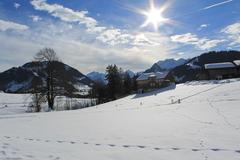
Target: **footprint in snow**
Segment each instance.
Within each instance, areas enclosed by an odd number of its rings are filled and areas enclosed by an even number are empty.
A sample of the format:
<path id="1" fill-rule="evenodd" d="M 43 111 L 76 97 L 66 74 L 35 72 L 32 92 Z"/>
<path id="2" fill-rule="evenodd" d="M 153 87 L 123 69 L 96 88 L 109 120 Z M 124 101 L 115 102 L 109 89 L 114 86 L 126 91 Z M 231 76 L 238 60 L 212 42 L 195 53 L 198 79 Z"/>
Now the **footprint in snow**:
<path id="1" fill-rule="evenodd" d="M 173 150 L 180 150 L 180 148 L 170 148 Z"/>
<path id="2" fill-rule="evenodd" d="M 223 149 L 216 149 L 214 148 L 210 150 L 215 151 L 219 151 Z"/>
<path id="3" fill-rule="evenodd" d="M 107 144 L 111 147 L 115 147 L 117 145 L 111 144 Z"/>
<path id="4" fill-rule="evenodd" d="M 136 147 L 141 148 L 146 148 L 146 146 L 139 145 Z"/>
<path id="5" fill-rule="evenodd" d="M 131 146 L 129 145 L 123 145 L 124 148 L 129 148 Z"/>
<path id="6" fill-rule="evenodd" d="M 0 151 L 0 155 L 1 154 L 5 156 L 6 154 L 6 152 L 4 151 Z"/>
<path id="7" fill-rule="evenodd" d="M 6 157 L 6 160 L 22 160 L 22 158 L 20 157 Z"/>
<path id="8" fill-rule="evenodd" d="M 235 152 L 240 153 L 240 150 L 236 150 Z"/>
<path id="9" fill-rule="evenodd" d="M 154 148 L 154 150 L 161 150 L 161 148 Z"/>
<path id="10" fill-rule="evenodd" d="M 102 144 L 95 144 L 96 146 L 100 146 Z"/>
<path id="11" fill-rule="evenodd" d="M 25 155 L 25 157 L 30 158 L 34 158 L 34 156 L 32 155 Z"/>

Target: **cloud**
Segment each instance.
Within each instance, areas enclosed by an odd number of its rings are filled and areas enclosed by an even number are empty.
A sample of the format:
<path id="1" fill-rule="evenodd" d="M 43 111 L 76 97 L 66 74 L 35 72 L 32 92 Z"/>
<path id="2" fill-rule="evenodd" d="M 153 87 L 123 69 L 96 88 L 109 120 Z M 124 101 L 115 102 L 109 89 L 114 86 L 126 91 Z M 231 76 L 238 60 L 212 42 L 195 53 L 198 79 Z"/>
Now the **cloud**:
<path id="1" fill-rule="evenodd" d="M 6 66 L 12 66 L 21 65 L 29 61 L 31 61 L 35 53 L 43 47 L 49 47 L 53 48 L 64 62 L 78 69 L 82 72 L 85 73 L 89 72 L 93 70 L 100 71 L 104 71 L 106 66 L 109 64 L 116 64 L 125 69 L 130 69 L 136 71 L 144 70 L 160 59 L 168 58 L 171 53 L 171 49 L 175 47 L 170 38 L 159 33 L 153 33 L 149 32 L 137 33 L 135 34 L 143 36 L 131 36 L 134 34 L 127 34 L 126 31 L 113 28 L 104 34 L 108 35 L 107 42 L 105 43 L 113 43 L 118 42 L 125 45 L 130 45 L 126 47 L 119 45 L 113 46 L 103 45 L 97 40 L 95 35 L 90 34 L 76 24 L 71 24 L 61 21 L 57 22 L 45 19 L 41 21 L 35 27 L 28 30 L 30 31 L 21 33 L 21 35 L 7 32 L 0 32 L 0 49 L 1 47 L 0 57 L 6 57 L 7 59 L 8 65 L 0 66 L 1 70 L 7 69 Z M 137 42 L 143 41 L 144 38 L 147 44 L 137 45 L 132 42 Z"/>
<path id="2" fill-rule="evenodd" d="M 178 52 L 177 54 L 180 56 L 184 55 L 186 53 L 182 52 Z"/>
<path id="3" fill-rule="evenodd" d="M 21 5 L 19 3 L 14 3 L 14 6 L 17 10 Z"/>
<path id="4" fill-rule="evenodd" d="M 228 3 L 232 2 L 234 0 L 225 0 L 225 1 L 211 5 L 210 5 L 206 7 L 202 9 L 205 10 L 215 7 Z"/>
<path id="5" fill-rule="evenodd" d="M 158 45 L 158 43 L 153 40 L 149 41 L 143 34 L 136 33 L 136 34 L 126 30 L 117 28 L 99 25 L 98 21 L 88 15 L 88 11 L 75 11 L 71 9 L 58 4 L 50 4 L 45 0 L 32 0 L 31 3 L 37 11 L 38 10 L 42 11 L 46 11 L 49 13 L 53 16 L 59 18 L 64 22 L 77 22 L 86 26 L 86 31 L 91 34 L 93 34 L 92 36 L 95 36 L 95 40 L 96 40 L 105 45 L 116 46 L 122 46 L 130 48 L 136 46 L 149 46 Z M 91 35 L 86 35 L 90 37 L 91 37 Z"/>
<path id="6" fill-rule="evenodd" d="M 137 35 L 136 36 L 132 44 L 135 46 L 155 46 L 159 45 L 159 43 L 151 40 L 148 38 L 147 38 L 145 34 L 141 33 Z"/>
<path id="7" fill-rule="evenodd" d="M 228 45 L 230 46 L 233 46 L 237 44 L 240 44 L 240 23 L 235 23 L 230 25 L 229 25 L 223 29 L 222 28 L 221 32 L 226 34 L 228 37 L 228 39 L 232 42 Z"/>
<path id="8" fill-rule="evenodd" d="M 37 22 L 42 20 L 43 19 L 39 16 L 35 15 L 30 15 L 29 18 L 31 18 L 33 22 Z"/>
<path id="9" fill-rule="evenodd" d="M 206 38 L 200 38 L 196 35 L 191 33 L 188 33 L 184 34 L 171 36 L 171 40 L 174 42 L 176 42 L 188 45 L 194 45 L 196 47 L 201 50 L 208 50 L 215 47 L 220 43 L 225 42 L 225 40 L 213 39 L 213 40 Z"/>
<path id="10" fill-rule="evenodd" d="M 199 31 L 203 29 L 208 27 L 210 25 L 208 24 L 202 24 L 202 26 L 201 24 L 197 30 Z"/>
<path id="11" fill-rule="evenodd" d="M 94 18 L 87 16 L 88 12 L 89 11 L 75 11 L 71 9 L 58 4 L 49 4 L 45 1 L 47 0 L 32 0 L 31 3 L 37 11 L 38 10 L 42 11 L 46 11 L 49 13 L 53 16 L 59 18 L 63 21 L 68 22 L 77 22 L 86 26 L 88 30 L 95 29 L 96 25 L 97 27 L 97 22 Z"/>
<path id="12" fill-rule="evenodd" d="M 116 64 L 124 68 L 136 71 L 144 70 L 160 59 L 180 56 L 175 53 L 182 51 L 173 52 L 179 47 L 179 43 L 174 43 L 168 35 L 157 32 L 148 32 L 122 29 L 99 24 L 99 22 L 93 18 L 89 16 L 87 11 L 75 11 L 58 4 L 50 4 L 45 0 L 32 0 L 31 3 L 36 10 L 48 12 L 50 15 L 59 19 L 58 21 L 46 18 L 41 20 L 37 18 L 38 23 L 29 29 L 28 32 L 24 32 L 20 35 L 10 32 L 0 32 L 0 42 L 4 40 L 6 43 L 0 43 L 1 50 L 0 54 L 9 58 L 8 60 L 14 67 L 17 63 L 20 65 L 31 60 L 35 53 L 40 49 L 44 47 L 50 47 L 56 50 L 61 59 L 66 63 L 80 70 L 81 72 L 86 73 L 93 70 L 100 71 L 104 71 L 106 66 L 109 64 Z M 34 20 L 35 15 L 28 16 Z M 10 57 L 6 55 L 11 54 Z"/>
<path id="13" fill-rule="evenodd" d="M 5 21 L 0 19 L 0 31 L 13 30 L 21 31 L 29 29 L 29 27 L 25 25 L 20 24 L 13 22 L 9 21 Z"/>
<path id="14" fill-rule="evenodd" d="M 128 44 L 134 37 L 132 35 L 125 33 L 124 34 L 122 30 L 113 28 L 114 29 L 107 29 L 100 34 L 96 39 L 113 46 L 115 45 L 124 44 Z"/>

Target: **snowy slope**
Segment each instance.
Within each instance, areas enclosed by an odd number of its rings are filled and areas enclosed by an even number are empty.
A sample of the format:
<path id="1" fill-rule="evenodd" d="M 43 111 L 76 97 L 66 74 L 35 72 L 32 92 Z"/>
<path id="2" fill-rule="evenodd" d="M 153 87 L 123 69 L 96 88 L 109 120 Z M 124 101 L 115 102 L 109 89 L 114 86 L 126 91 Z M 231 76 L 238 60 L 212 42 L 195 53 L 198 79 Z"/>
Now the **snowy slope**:
<path id="1" fill-rule="evenodd" d="M 240 101 L 240 79 L 232 79 L 234 80 L 193 82 L 182 84 L 142 95 L 132 95 L 122 99 L 82 110 L 34 114 L 4 115 L 0 116 L 0 159 L 22 159 L 51 160 L 55 159 L 72 160 L 97 160 L 101 159 L 112 160 L 122 160 L 131 159 L 144 160 L 148 159 L 155 160 L 236 160 L 240 159 L 240 109 L 239 105 Z M 181 98 L 181 104 L 174 103 Z"/>
<path id="2" fill-rule="evenodd" d="M 9 94 L 1 92 L 0 93 L 0 115 L 6 115 L 20 113 L 26 113 L 27 107 L 27 106 L 31 100 L 30 95 L 28 94 Z"/>

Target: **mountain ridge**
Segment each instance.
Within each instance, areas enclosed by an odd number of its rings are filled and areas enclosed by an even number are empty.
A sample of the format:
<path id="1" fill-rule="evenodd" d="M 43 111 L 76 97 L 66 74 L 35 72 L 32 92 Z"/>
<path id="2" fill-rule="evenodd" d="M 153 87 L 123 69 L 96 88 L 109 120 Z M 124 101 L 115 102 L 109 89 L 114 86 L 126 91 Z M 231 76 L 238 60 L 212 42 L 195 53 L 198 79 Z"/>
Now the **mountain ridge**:
<path id="1" fill-rule="evenodd" d="M 7 93 L 28 93 L 32 91 L 37 85 L 42 85 L 42 86 L 46 85 L 44 81 L 45 78 L 46 80 L 46 70 L 47 62 L 28 62 L 21 66 L 17 67 L 13 67 L 5 71 L 0 73 L 0 90 L 1 90 Z M 67 82 L 67 84 L 63 84 L 69 89 L 69 91 L 76 92 L 80 91 L 80 88 L 86 88 L 90 87 L 94 85 L 94 82 L 87 77 L 76 69 L 68 65 L 61 62 L 54 62 L 58 69 L 58 72 L 62 75 L 59 75 L 58 82 L 60 86 L 62 86 L 65 79 Z"/>

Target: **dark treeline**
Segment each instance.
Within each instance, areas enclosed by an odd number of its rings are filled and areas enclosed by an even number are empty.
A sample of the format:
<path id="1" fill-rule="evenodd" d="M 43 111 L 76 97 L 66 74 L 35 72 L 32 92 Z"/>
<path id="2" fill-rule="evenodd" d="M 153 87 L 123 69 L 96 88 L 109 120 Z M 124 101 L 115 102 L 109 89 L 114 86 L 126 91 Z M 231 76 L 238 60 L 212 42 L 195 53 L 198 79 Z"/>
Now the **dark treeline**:
<path id="1" fill-rule="evenodd" d="M 98 103 L 102 103 L 118 99 L 119 98 L 126 96 L 134 92 L 136 92 L 137 88 L 137 84 L 136 82 L 137 76 L 135 76 L 131 77 L 128 72 L 124 72 L 123 69 L 114 64 L 115 65 L 108 65 L 106 68 L 106 77 L 105 77 L 108 82 L 107 85 L 99 83 L 96 83 L 93 89 L 93 96 L 94 96 L 98 99 Z"/>

